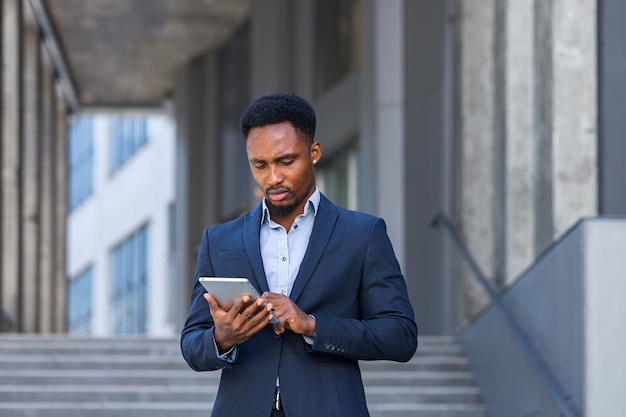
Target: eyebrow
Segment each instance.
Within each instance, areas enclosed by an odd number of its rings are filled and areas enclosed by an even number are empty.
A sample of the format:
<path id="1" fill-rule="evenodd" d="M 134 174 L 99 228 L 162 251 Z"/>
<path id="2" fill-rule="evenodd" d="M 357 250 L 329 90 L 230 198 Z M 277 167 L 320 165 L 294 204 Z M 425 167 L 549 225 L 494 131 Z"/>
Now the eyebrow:
<path id="1" fill-rule="evenodd" d="M 284 154 L 280 155 L 273 159 L 273 161 L 279 161 L 292 158 L 295 158 L 300 154 L 296 153 L 286 153 L 288 154 Z M 257 158 L 252 158 L 251 157 L 250 162 L 254 163 L 259 162 L 267 162 L 266 160 Z"/>

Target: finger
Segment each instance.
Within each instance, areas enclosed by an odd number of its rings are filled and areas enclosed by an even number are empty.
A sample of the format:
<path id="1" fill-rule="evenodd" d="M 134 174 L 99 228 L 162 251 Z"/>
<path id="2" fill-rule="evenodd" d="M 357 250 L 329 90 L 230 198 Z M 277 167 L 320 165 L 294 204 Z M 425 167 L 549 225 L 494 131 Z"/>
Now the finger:
<path id="1" fill-rule="evenodd" d="M 221 310 L 221 309 L 216 299 L 209 293 L 205 293 L 204 296 L 205 299 L 208 303 L 211 310 L 212 311 Z"/>
<path id="2" fill-rule="evenodd" d="M 264 299 L 265 302 L 272 305 L 274 310 L 278 310 L 281 309 L 286 311 L 292 303 L 291 299 L 287 297 L 281 295 L 281 296 L 273 298 Z"/>
<path id="3" fill-rule="evenodd" d="M 264 306 L 259 306 L 255 303 L 252 303 L 238 313 L 234 319 L 236 325 L 240 326 L 242 332 L 247 333 L 251 335 L 267 325 L 271 316 Z"/>
<path id="4" fill-rule="evenodd" d="M 229 307 L 229 310 L 231 310 L 235 313 L 237 313 L 242 312 L 245 308 L 249 306 L 251 299 L 250 295 L 245 294 L 237 299 L 235 301 L 231 307 Z"/>
<path id="5" fill-rule="evenodd" d="M 273 325 L 273 329 L 275 334 L 279 335 L 283 333 L 284 333 L 285 329 L 283 325 L 280 323 Z"/>
<path id="6" fill-rule="evenodd" d="M 265 310 L 265 301 L 260 299 L 253 303 L 244 304 L 239 313 L 246 317 L 250 318 Z"/>
<path id="7" fill-rule="evenodd" d="M 284 321 L 284 327 L 287 329 L 292 330 L 292 326 L 295 322 L 295 320 L 292 316 Z"/>
<path id="8" fill-rule="evenodd" d="M 286 298 L 286 296 L 282 294 L 280 294 L 269 292 L 264 292 L 261 297 L 266 300 L 284 298 Z"/>

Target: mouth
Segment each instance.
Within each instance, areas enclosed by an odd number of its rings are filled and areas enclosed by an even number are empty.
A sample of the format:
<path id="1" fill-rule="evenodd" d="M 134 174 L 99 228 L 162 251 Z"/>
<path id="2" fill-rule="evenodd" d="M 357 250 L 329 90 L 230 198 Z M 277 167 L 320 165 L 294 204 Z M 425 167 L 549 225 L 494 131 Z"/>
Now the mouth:
<path id="1" fill-rule="evenodd" d="M 285 199 L 289 195 L 289 191 L 287 190 L 282 189 L 280 190 L 270 190 L 266 192 L 267 197 L 272 201 L 275 202 L 281 201 Z"/>

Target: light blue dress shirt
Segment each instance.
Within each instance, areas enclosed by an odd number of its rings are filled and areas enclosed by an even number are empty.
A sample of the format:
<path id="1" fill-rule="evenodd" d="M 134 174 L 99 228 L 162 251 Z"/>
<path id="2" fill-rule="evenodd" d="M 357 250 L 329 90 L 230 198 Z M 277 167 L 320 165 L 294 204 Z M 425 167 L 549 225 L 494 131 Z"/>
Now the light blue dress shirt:
<path id="1" fill-rule="evenodd" d="M 320 193 L 317 188 L 305 205 L 303 214 L 297 216 L 288 233 L 284 227 L 271 220 L 269 210 L 264 199 L 263 202 L 263 213 L 261 221 L 260 238 L 261 255 L 269 289 L 271 292 L 289 296 L 309 242 L 320 200 Z"/>
<path id="2" fill-rule="evenodd" d="M 261 254 L 269 290 L 274 293 L 282 294 L 288 297 L 290 293 L 307 249 L 320 201 L 320 193 L 317 187 L 306 203 L 303 213 L 297 216 L 288 233 L 284 227 L 271 220 L 270 213 L 265 201 L 262 201 L 263 209 L 260 231 L 260 240 Z M 236 345 L 228 351 L 219 357 L 231 363 L 235 361 L 238 350 Z M 303 335 L 306 343 L 313 344 L 313 338 Z"/>

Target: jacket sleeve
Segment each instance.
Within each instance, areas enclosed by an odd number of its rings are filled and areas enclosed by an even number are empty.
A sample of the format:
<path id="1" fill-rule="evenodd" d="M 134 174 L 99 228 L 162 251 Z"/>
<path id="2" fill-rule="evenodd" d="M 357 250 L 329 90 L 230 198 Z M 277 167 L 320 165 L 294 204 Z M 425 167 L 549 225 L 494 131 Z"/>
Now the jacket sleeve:
<path id="1" fill-rule="evenodd" d="M 356 265 L 352 268 L 360 273 L 360 279 L 357 303 L 360 307 L 360 318 L 347 318 L 337 315 L 312 312 L 316 319 L 316 332 L 313 345 L 308 350 L 359 360 L 388 360 L 404 362 L 411 359 L 417 348 L 417 328 L 405 281 L 396 258 L 383 220 L 378 218 L 371 224 L 362 265 Z"/>
<path id="2" fill-rule="evenodd" d="M 197 260 L 194 282 L 191 297 L 191 307 L 181 335 L 181 350 L 184 358 L 190 367 L 197 371 L 204 371 L 230 368 L 229 364 L 224 358 L 219 356 L 214 340 L 214 323 L 210 313 L 209 305 L 202 295 L 206 292 L 197 279 L 201 276 L 214 276 L 209 254 L 209 248 L 208 229 L 203 234 Z"/>

